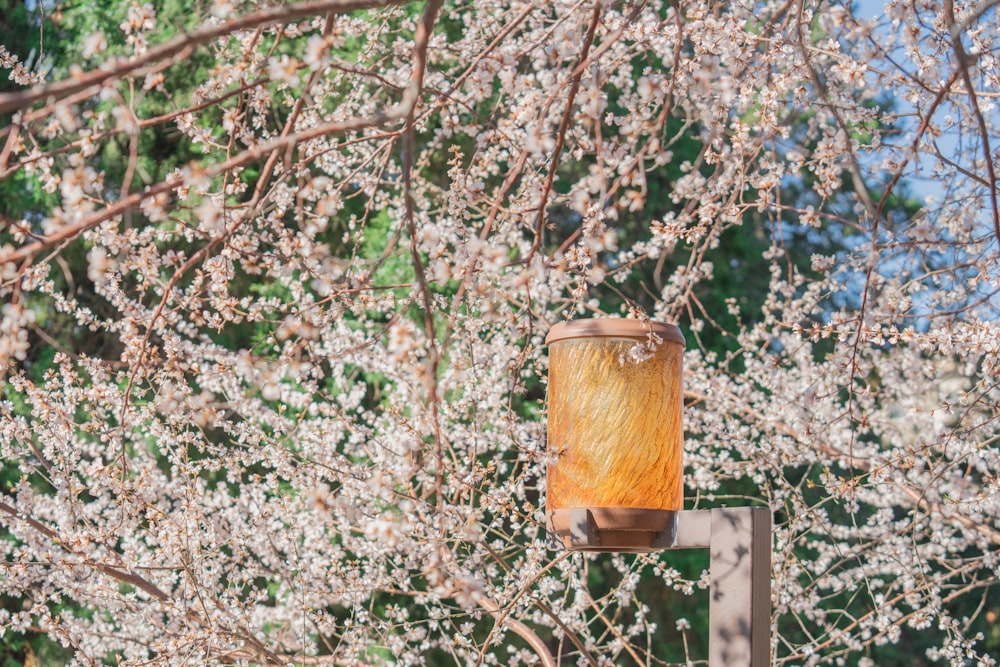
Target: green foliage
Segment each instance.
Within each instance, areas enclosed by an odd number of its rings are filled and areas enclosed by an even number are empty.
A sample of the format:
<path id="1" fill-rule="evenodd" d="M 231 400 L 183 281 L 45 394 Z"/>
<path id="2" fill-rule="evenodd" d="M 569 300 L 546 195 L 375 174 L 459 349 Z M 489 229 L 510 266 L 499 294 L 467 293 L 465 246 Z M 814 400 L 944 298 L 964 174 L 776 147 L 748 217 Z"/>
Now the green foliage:
<path id="1" fill-rule="evenodd" d="M 603 312 L 618 313 L 635 304 L 650 311 L 663 294 L 665 280 L 701 252 L 714 266 L 713 278 L 696 286 L 681 323 L 708 322 L 689 342 L 722 359 L 740 349 L 729 333 L 760 319 L 769 288 L 771 263 L 764 255 L 775 244 L 791 249 L 788 271 L 810 271 L 805 262 L 811 251 L 844 252 L 851 226 L 828 226 L 825 231 L 803 232 L 781 220 L 752 212 L 722 233 L 717 246 L 665 252 L 657 261 L 639 262 L 621 282 L 614 275 L 591 290 Z M 81 60 L 83 38 L 99 31 L 109 39 L 105 58 L 127 52 L 119 27 L 129 3 L 122 1 L 74 4 L 44 17 L 16 0 L 0 0 L 0 42 L 26 54 L 34 50 L 59 79 Z M 654 558 L 636 557 L 631 566 L 640 576 L 633 603 L 649 606 L 646 619 L 660 628 L 652 653 L 671 663 L 707 656 L 707 604 L 703 590 L 687 596 L 664 583 L 663 567 L 675 569 L 681 579 L 697 579 L 707 566 L 707 555 L 699 552 L 669 552 Z M 358 190 L 347 196 L 343 215 L 317 236 L 372 276 L 370 285 L 407 298 L 416 277 L 407 236 L 388 209 L 373 210 L 372 202 Z M 200 150 L 168 124 L 155 124 L 104 143 L 97 163 L 111 193 L 123 187 L 131 157 L 137 156 L 131 190 L 163 179 L 170 171 L 203 159 Z M 649 220 L 682 213 L 682 206 L 670 196 L 685 164 L 695 163 L 703 147 L 695 129 L 687 129 L 672 146 L 674 160 L 648 173 L 640 195 L 645 207 L 632 211 L 623 192 L 600 204 L 617 211 L 612 226 L 622 248 L 649 239 Z M 124 104 L 146 119 L 191 105 L 197 96 L 190 83 L 205 79 L 211 60 L 201 51 L 164 71 L 163 89 L 144 90 L 144 81 L 125 79 L 106 99 L 81 102 L 89 111 L 110 116 Z M 284 280 L 249 274 L 239 269 L 228 287 L 233 293 L 263 297 L 277 305 L 260 321 L 204 332 L 226 349 L 252 349 L 259 358 L 278 360 L 282 349 L 273 336 L 294 294 Z M 57 351 L 66 349 L 97 358 L 119 358 L 119 342 L 106 334 L 95 335 L 68 317 L 37 303 L 38 325 L 25 367 L 36 382 L 52 369 Z M 0 198 L 5 216 L 32 219 L 58 202 L 35 177 L 19 172 L 0 182 Z M 87 244 L 78 240 L 60 251 L 68 270 L 52 272 L 51 279 L 99 317 L 111 308 L 95 292 L 87 276 Z M 0 664 L 56 664 L 68 656 L 42 633 L 5 637 Z M 166 0 L 157 7 L 159 26 L 154 38 L 159 42 L 197 26 L 204 12 L 179 0 Z M 573 238 L 581 223 L 580 216 L 564 205 L 552 209 L 543 251 L 549 255 Z M 381 394 L 388 378 L 369 369 L 350 367 L 346 377 L 366 390 L 362 407 L 377 415 L 390 407 Z M 597 599 L 621 588 L 620 569 L 611 567 L 608 555 L 591 559 L 587 566 L 588 591 Z M 810 194 L 811 177 L 807 173 L 784 190 L 794 208 L 816 205 L 850 218 L 851 213 L 839 209 L 846 195 L 823 203 Z M 510 405 L 523 419 L 542 420 L 543 387 L 538 378 L 528 378 L 526 392 L 514 392 Z M 563 158 L 554 193 L 562 195 L 595 164 Z M 448 155 L 441 149 L 424 168 L 428 182 L 447 189 Z M 371 35 L 351 35 L 333 55 L 351 64 L 359 61 Z M 909 645 L 872 648 L 879 665 L 903 665 L 912 653 Z M 886 200 L 886 209 L 908 219 L 919 207 L 900 187 Z M 0 463 L 0 485 L 9 490 L 21 477 L 17 463 Z M 219 126 L 223 112 L 238 103 L 229 98 L 205 112 L 204 124 Z M 346 225 L 363 227 L 364 239 L 352 248 L 343 237 Z M 227 477 L 224 470 L 203 468 L 200 476 L 213 488 Z M 459 286 L 455 281 L 430 285 L 434 295 L 454 296 Z M 423 327 L 421 305 L 409 301 L 403 316 Z M 498 99 L 486 99 L 468 115 L 489 118 Z M 457 39 L 464 26 L 445 17 L 440 24 L 445 35 Z M 210 453 L 189 445 L 183 455 L 192 462 L 211 460 Z M 984 624 L 987 648 L 1000 647 L 1000 630 Z M 686 129 L 680 118 L 668 118 L 663 135 L 674 136 Z M 461 136 L 452 144 L 467 155 L 475 150 L 473 137 Z M 875 125 L 851 126 L 855 139 L 869 141 Z M 996 617 L 1000 608 L 984 589 L 985 618 Z M 411 2 L 393 20 L 413 19 L 423 7 Z M 675 628 L 679 617 L 691 623 L 686 648 Z M 165 227 L 183 224 L 191 212 L 178 207 Z M 330 378 L 322 390 L 332 399 L 345 391 Z M 253 164 L 241 176 L 252 185 L 260 174 L 261 164 Z M 369 658 L 376 661 L 392 658 L 387 648 L 371 647 Z M 300 490 L 279 479 L 274 494 L 294 495 Z M 428 657 L 428 664 L 450 664 L 451 656 L 440 651 Z M 358 611 L 332 607 L 326 611 L 343 621 Z M 15 393 L 11 409 L 29 415 L 29 406 Z M 272 37 L 265 37 L 279 54 L 293 48 Z M 289 110 L 278 106 L 273 120 L 283 124 Z M 497 461 L 485 453 L 473 464 L 485 467 Z M 209 444 L 225 440 L 225 431 L 208 433 Z M 636 59 L 634 73 L 659 64 Z M 488 622 L 475 623 L 476 636 L 488 635 Z M 609 99 L 610 113 L 623 113 L 619 100 Z M 2 598 L 4 608 L 13 609 L 24 601 Z M 272 599 L 279 595 L 279 586 L 272 582 L 266 589 Z M 845 592 L 837 604 L 848 608 L 852 595 Z M 151 440 L 146 444 L 162 456 L 170 455 Z M 379 600 L 373 607 L 376 615 L 391 602 Z M 249 474 L 266 475 L 267 469 L 248 467 Z M 278 444 L 293 449 L 292 439 L 282 437 Z M 342 315 L 350 323 L 358 324 L 355 313 Z M 339 101 L 332 95 L 323 104 L 332 107 Z M 296 271 L 290 281 L 309 280 Z M 460 400 L 460 391 L 453 391 L 447 399 Z M 518 463 L 513 454 L 507 462 L 516 470 Z M 281 224 L 297 225 L 290 215 Z M 852 184 L 845 184 L 842 196 L 851 192 Z M 738 373 L 738 361 L 726 370 Z"/>

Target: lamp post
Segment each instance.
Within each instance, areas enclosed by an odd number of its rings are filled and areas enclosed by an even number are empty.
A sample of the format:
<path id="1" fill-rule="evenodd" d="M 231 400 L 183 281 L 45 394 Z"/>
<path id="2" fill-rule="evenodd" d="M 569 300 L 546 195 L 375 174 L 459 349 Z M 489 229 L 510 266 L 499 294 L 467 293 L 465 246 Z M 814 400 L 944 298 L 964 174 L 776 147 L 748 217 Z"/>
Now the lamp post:
<path id="1" fill-rule="evenodd" d="M 771 514 L 768 509 L 747 507 L 684 511 L 682 504 L 682 359 L 685 338 L 674 324 L 623 319 L 589 319 L 556 324 L 545 339 L 550 349 L 548 447 L 557 457 L 547 470 L 547 522 L 552 547 L 597 552 L 647 552 L 667 549 L 704 548 L 710 552 L 709 667 L 763 667 L 770 662 L 770 616 Z"/>

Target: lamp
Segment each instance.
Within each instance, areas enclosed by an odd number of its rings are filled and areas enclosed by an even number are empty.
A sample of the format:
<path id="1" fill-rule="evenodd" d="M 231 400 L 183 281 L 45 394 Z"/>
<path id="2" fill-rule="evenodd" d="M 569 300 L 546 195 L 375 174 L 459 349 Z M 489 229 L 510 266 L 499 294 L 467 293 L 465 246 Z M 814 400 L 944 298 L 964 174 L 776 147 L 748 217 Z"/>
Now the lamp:
<path id="1" fill-rule="evenodd" d="M 674 324 L 611 318 L 570 321 L 554 325 L 549 333 L 548 448 L 555 457 L 547 469 L 547 525 L 552 548 L 599 552 L 648 552 L 661 549 L 704 548 L 710 551 L 709 667 L 766 667 L 770 653 L 770 584 L 772 515 L 768 508 L 749 507 L 683 511 L 682 451 L 683 447 L 682 388 L 684 336 Z"/>
<path id="2" fill-rule="evenodd" d="M 682 509 L 682 358 L 685 340 L 677 325 L 626 319 L 588 319 L 556 324 L 545 338 L 550 350 L 548 401 L 548 448 L 557 457 L 547 470 L 547 506 L 550 527 L 567 548 L 602 551 L 650 551 L 670 544 L 676 512 Z"/>

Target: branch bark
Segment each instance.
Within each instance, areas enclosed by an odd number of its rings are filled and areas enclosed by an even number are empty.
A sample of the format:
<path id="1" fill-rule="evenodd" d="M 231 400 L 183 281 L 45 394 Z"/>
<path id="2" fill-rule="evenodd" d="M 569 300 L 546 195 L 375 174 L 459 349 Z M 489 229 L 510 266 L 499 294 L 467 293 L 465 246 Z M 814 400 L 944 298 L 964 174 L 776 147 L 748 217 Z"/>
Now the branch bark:
<path id="1" fill-rule="evenodd" d="M 323 0 L 316 2 L 286 5 L 253 13 L 216 25 L 178 36 L 149 50 L 145 54 L 126 60 L 121 60 L 100 68 L 50 84 L 12 93 L 0 94 L 0 114 L 25 108 L 40 101 L 50 104 L 65 96 L 100 86 L 109 81 L 126 76 L 143 74 L 143 67 L 171 58 L 192 47 L 203 44 L 236 31 L 333 12 L 338 13 L 402 4 L 402 0 Z"/>

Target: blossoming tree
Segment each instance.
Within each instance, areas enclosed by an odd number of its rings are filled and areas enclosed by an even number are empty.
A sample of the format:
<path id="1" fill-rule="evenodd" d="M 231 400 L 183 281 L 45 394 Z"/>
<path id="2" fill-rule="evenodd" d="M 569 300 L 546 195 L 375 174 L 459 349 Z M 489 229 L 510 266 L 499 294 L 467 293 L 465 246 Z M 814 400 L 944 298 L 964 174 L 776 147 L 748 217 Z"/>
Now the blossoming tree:
<path id="1" fill-rule="evenodd" d="M 86 28 L 59 64 L 0 47 L 0 62 L 17 86 L 0 95 L 0 291 L 4 299 L 0 333 L 0 538 L 0 636 L 48 638 L 75 664 L 656 664 L 704 660 L 696 651 L 665 656 L 662 645 L 695 646 L 687 618 L 665 625 L 654 596 L 704 589 L 706 576 L 682 575 L 667 556 L 595 557 L 547 551 L 543 523 L 545 333 L 558 320 L 604 314 L 678 321 L 686 328 L 686 490 L 689 508 L 764 502 L 775 510 L 772 662 L 787 665 L 898 664 L 994 665 L 987 620 L 1000 612 L 993 584 L 1000 564 L 998 261 L 997 104 L 1000 88 L 995 1 L 890 2 L 873 18 L 829 0 L 561 2 L 495 1 L 406 5 L 378 0 L 313 0 L 291 4 L 222 0 L 167 21 L 161 6 L 122 3 L 120 14 L 76 16 Z M 759 294 L 717 296 L 712 281 L 733 262 L 729 250 L 748 234 L 763 248 L 743 275 L 764 285 Z"/>

